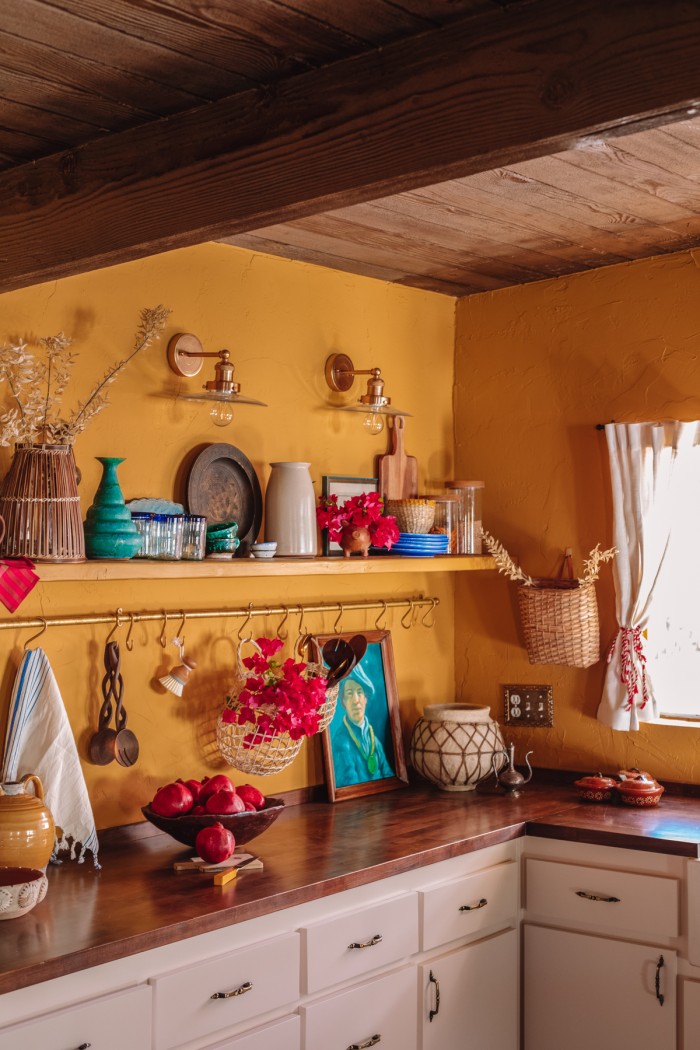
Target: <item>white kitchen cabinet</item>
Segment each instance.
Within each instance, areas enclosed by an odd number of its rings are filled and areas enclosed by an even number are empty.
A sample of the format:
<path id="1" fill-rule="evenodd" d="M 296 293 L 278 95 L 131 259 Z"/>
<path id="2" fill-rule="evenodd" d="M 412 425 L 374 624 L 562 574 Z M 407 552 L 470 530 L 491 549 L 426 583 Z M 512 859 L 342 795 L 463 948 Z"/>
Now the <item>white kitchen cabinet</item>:
<path id="1" fill-rule="evenodd" d="M 406 966 L 387 975 L 365 981 L 348 989 L 330 994 L 301 1007 L 303 1043 L 304 1050 L 343 1050 L 380 1045 L 380 1050 L 417 1050 L 417 991 L 415 966 Z M 443 1050 L 450 1050 L 447 1044 Z"/>
<path id="2" fill-rule="evenodd" d="M 45 1014 L 33 1020 L 0 1029 L 0 1050 L 80 1050 L 84 1047 L 96 1050 L 151 1050 L 151 989 L 141 985 Z M 36 1008 L 41 1004 L 40 985 Z"/>
<path id="3" fill-rule="evenodd" d="M 296 1003 L 299 998 L 299 934 L 292 932 L 211 959 L 151 978 L 153 988 L 154 1050 L 168 1050 L 212 1034 L 247 1023 L 251 1025 L 263 1013 Z"/>
<path id="4" fill-rule="evenodd" d="M 523 926 L 523 956 L 524 1050 L 589 1050 L 593 1046 L 614 1048 L 618 1050 L 676 1050 L 676 952 L 665 948 L 527 924 Z"/>
<path id="5" fill-rule="evenodd" d="M 427 960 L 419 965 L 421 993 L 421 1050 L 518 1050 L 518 936 L 516 930 L 510 929 Z"/>
<path id="6" fill-rule="evenodd" d="M 679 1041 L 679 1050 L 696 1050 L 700 1043 L 700 980 L 683 979 L 679 983 L 681 1006 L 680 1012 L 681 1026 Z"/>
<path id="7" fill-rule="evenodd" d="M 301 1050 L 301 1022 L 298 1014 L 294 1014 L 240 1035 L 232 1037 L 214 1045 L 206 1047 L 206 1050 Z"/>

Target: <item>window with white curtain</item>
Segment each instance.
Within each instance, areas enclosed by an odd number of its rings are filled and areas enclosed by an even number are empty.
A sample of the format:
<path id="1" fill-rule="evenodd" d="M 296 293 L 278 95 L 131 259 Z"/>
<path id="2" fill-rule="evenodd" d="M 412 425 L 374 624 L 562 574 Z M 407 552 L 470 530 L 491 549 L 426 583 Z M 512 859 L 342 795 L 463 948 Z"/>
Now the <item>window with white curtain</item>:
<path id="1" fill-rule="evenodd" d="M 643 722 L 660 722 L 700 726 L 700 463 L 700 421 L 608 424 L 605 429 L 609 453 L 613 504 L 613 534 L 617 555 L 613 567 L 619 630 L 610 649 L 598 719 L 615 730 L 636 731 Z"/>
<path id="2" fill-rule="evenodd" d="M 650 601 L 646 644 L 647 662 L 654 689 L 659 719 L 664 722 L 670 720 L 691 721 L 700 726 L 700 445 L 692 449 L 693 464 L 683 490 L 679 495 L 681 504 L 673 520 L 667 551 Z"/>

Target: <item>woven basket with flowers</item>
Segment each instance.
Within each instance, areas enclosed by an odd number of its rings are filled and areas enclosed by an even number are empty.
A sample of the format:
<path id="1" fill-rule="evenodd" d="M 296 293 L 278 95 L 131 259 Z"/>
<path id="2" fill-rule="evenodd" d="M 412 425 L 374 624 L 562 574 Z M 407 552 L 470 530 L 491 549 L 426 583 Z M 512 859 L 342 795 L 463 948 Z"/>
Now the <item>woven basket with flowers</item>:
<path id="1" fill-rule="evenodd" d="M 613 558 L 616 553 L 615 547 L 602 552 L 598 544 L 584 562 L 584 576 L 574 579 L 570 553 L 564 556 L 561 575 L 557 578 L 533 578 L 524 573 L 500 543 L 486 531 L 482 530 L 485 545 L 495 560 L 498 570 L 519 584 L 517 595 L 522 630 L 530 664 L 559 664 L 580 668 L 592 666 L 600 659 L 600 636 L 597 603 L 594 583 L 598 578 L 601 565 Z M 568 568 L 568 578 L 563 577 L 564 567 Z"/>
<path id="2" fill-rule="evenodd" d="M 318 733 L 332 718 L 339 687 L 326 685 L 327 669 L 319 664 L 287 659 L 281 662 L 276 658 L 284 644 L 279 638 L 244 639 L 239 645 L 236 677 L 217 724 L 217 744 L 222 755 L 231 766 L 243 772 L 258 775 L 278 773 L 292 762 L 299 752 L 304 738 Z M 242 657 L 242 646 L 249 643 L 253 648 L 252 656 Z"/>

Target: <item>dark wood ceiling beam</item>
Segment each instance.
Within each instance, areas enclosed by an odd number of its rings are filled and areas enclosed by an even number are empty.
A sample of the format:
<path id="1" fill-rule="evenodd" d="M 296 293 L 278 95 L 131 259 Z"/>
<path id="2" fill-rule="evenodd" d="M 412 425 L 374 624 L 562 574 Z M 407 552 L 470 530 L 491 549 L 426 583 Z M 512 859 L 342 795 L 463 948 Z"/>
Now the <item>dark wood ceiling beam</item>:
<path id="1" fill-rule="evenodd" d="M 252 90 L 175 117 L 115 135 L 0 175 L 0 288 L 9 289 L 160 251 L 229 235 L 566 149 L 590 135 L 604 136 L 678 119 L 700 99 L 700 0 L 618 0 L 584 0 L 571 6 L 556 0 L 534 0 L 492 15 L 457 23 L 285 81 L 268 90 Z"/>

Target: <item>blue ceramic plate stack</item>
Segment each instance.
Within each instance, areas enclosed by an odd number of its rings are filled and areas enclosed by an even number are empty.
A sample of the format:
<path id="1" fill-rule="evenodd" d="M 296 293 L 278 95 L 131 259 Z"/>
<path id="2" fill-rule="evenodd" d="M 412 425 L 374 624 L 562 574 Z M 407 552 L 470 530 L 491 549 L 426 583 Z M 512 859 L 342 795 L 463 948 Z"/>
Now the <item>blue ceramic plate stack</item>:
<path id="1" fill-rule="evenodd" d="M 437 534 L 400 533 L 399 540 L 392 546 L 391 551 L 405 556 L 418 557 L 431 557 L 436 555 L 448 553 L 449 537 L 445 534 Z"/>

